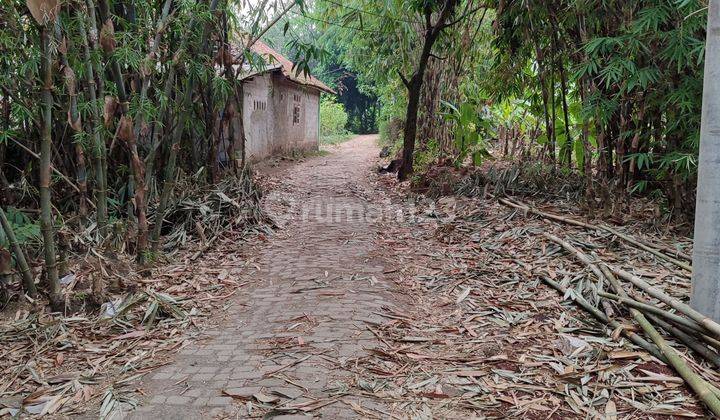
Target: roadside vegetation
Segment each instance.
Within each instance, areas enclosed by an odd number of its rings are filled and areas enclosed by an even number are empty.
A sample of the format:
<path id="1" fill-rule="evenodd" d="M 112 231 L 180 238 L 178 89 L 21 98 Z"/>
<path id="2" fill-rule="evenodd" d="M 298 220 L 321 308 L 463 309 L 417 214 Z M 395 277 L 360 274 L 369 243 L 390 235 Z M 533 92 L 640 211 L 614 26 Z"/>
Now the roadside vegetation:
<path id="1" fill-rule="evenodd" d="M 349 132 L 346 127 L 348 123 L 348 114 L 342 104 L 331 98 L 323 97 L 320 104 L 320 138 L 321 144 L 332 145 L 343 143 L 353 137 L 353 133 Z"/>
<path id="2" fill-rule="evenodd" d="M 295 21 L 298 27 L 311 29 L 322 46 L 342 65 L 356 74 L 362 90 L 378 97 L 377 123 L 389 162 L 380 172 L 396 172 L 400 181 L 410 180 L 409 196 L 464 196 L 478 199 L 498 197 L 519 211 L 611 233 L 661 260 L 650 270 L 667 271 L 667 260 L 675 265 L 673 277 L 689 277 L 691 248 L 686 237 L 692 230 L 695 209 L 708 3 L 694 0 L 637 2 L 546 2 L 441 0 L 428 2 L 324 1 Z M 688 281 L 657 282 L 648 288 L 629 272 L 640 268 L 640 262 L 620 261 L 621 269 L 604 261 L 613 245 L 603 246 L 591 257 L 578 236 L 537 235 L 539 227 L 526 235 L 546 256 L 547 247 L 576 256 L 582 270 L 559 284 L 552 280 L 553 274 L 542 269 L 532 274 L 610 325 L 624 316 L 643 333 L 642 347 L 673 368 L 716 415 L 720 409 L 715 380 L 706 365 L 694 369 L 678 357 L 688 348 L 712 363 L 719 360 L 711 340 L 698 344 L 671 325 L 654 318 L 672 295 L 686 299 L 691 293 Z M 604 224 L 622 226 L 642 223 L 659 232 L 672 232 L 667 239 L 643 238 L 641 231 L 623 232 Z M 701 316 L 688 306 L 673 306 L 688 316 Z M 640 300 L 626 300 L 628 288 L 636 288 Z M 549 216 L 536 208 L 546 206 L 560 213 Z M 703 305 L 708 314 L 717 318 L 717 307 Z M 650 318 L 635 302 L 649 303 Z M 512 229 L 502 234 L 509 239 L 519 234 Z M 583 221 L 577 220 L 576 208 L 580 208 Z M 718 202 L 710 196 L 703 203 Z"/>
<path id="3" fill-rule="evenodd" d="M 715 174 L 698 179 L 700 162 L 717 163 L 718 156 L 699 157 L 701 133 L 715 142 L 705 150 L 717 151 L 717 131 L 700 117 L 717 95 L 703 93 L 706 59 L 715 75 L 718 62 L 718 29 L 707 31 L 708 18 L 718 17 L 719 0 L 582 1 L 454 0 L 395 1 L 269 0 L 258 3 L 230 1 L 7 0 L 0 3 L 0 306 L 8 316 L 0 328 L 0 340 L 6 347 L 0 367 L 9 373 L 0 383 L 1 394 L 15 399 L 0 415 L 75 415 L 74 407 L 95 398 L 106 416 L 127 400 L 120 391 L 128 379 L 155 368 L 155 351 L 172 351 L 183 344 L 177 333 L 195 324 L 194 317 L 231 295 L 229 273 L 191 271 L 200 256 L 223 259 L 215 247 L 266 238 L 274 226 L 262 209 L 262 184 L 245 161 L 245 131 L 242 125 L 243 75 L 267 64 L 249 49 L 260 37 L 295 61 L 297 73 L 312 71 L 340 94 L 320 101 L 320 137 L 322 144 L 338 144 L 358 134 L 379 132 L 387 161 L 381 172 L 397 173 L 397 179 L 380 178 L 407 199 L 458 197 L 468 223 L 442 226 L 431 232 L 449 246 L 464 238 L 463 270 L 490 254 L 487 271 L 477 271 L 478 289 L 490 284 L 511 296 L 515 284 L 549 287 L 596 319 L 607 346 L 629 346 L 618 357 L 640 367 L 650 357 L 663 368 L 649 374 L 650 381 L 677 384 L 720 417 L 720 304 L 699 312 L 690 295 L 720 293 L 715 271 L 720 257 L 715 230 L 702 228 L 701 265 L 693 265 L 692 232 L 697 203 L 704 221 L 719 213 L 717 196 L 699 197 L 698 182 L 711 192 Z M 596 372 L 578 373 L 575 366 L 553 366 L 565 375 L 577 375 L 578 390 L 564 399 L 578 405 L 577 394 L 589 398 L 576 413 L 595 418 L 602 403 L 606 417 L 615 418 L 608 389 L 595 396 L 585 385 Z M 622 409 L 667 414 L 667 401 L 649 398 L 635 405 L 633 388 Z M 468 323 L 496 299 L 492 288 L 482 307 L 466 314 Z M 470 285 L 456 298 L 455 305 L 476 300 Z M 427 330 L 474 335 L 457 325 Z M 66 358 L 79 373 L 65 377 Z M 502 219 L 482 218 L 504 208 Z M 710 293 L 690 282 L 701 277 Z M 584 356 L 604 360 L 608 352 Z M 672 392 L 670 404 L 685 399 Z M 669 414 L 695 415 L 682 408 Z M 422 398 L 443 396 L 433 389 Z M 305 159 L 300 153 L 285 159 Z"/>

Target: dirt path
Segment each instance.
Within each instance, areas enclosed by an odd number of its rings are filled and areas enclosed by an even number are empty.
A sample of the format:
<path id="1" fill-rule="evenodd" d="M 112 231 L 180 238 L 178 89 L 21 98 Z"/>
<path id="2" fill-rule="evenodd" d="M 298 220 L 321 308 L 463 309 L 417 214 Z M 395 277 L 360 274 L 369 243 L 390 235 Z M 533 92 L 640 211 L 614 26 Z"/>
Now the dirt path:
<path id="1" fill-rule="evenodd" d="M 557 246 L 542 239 L 541 232 L 570 233 L 587 247 L 619 265 L 625 262 L 657 264 L 642 253 L 623 248 L 622 260 L 612 260 L 605 236 L 535 219 L 490 199 L 447 197 L 436 200 L 411 199 L 393 177 L 376 175 L 377 149 L 374 136 L 363 136 L 331 149 L 329 154 L 263 168 L 273 184 L 264 206 L 282 228 L 249 250 L 228 253 L 227 259 L 245 261 L 246 268 L 227 274 L 241 286 L 228 300 L 226 318 L 204 334 L 209 337 L 181 350 L 175 362 L 150 374 L 138 388 L 148 397 L 129 417 L 137 419 L 180 418 L 478 418 L 661 418 L 667 416 L 702 416 L 703 410 L 674 372 L 603 325 L 596 324 L 540 281 L 540 274 L 577 288 L 585 284 L 584 267 Z"/>
<path id="2" fill-rule="evenodd" d="M 372 401 L 342 396 L 350 373 L 343 367 L 345 363 L 379 344 L 365 323 L 381 321 L 376 311 L 392 304 L 391 287 L 383 278 L 384 265 L 374 246 L 378 232 L 369 213 L 373 213 L 372 192 L 368 178 L 377 157 L 375 136 L 362 136 L 333 149 L 329 155 L 310 158 L 301 163 L 270 170 L 281 180 L 267 199 L 268 209 L 284 226 L 259 252 L 256 269 L 242 275 L 238 282 L 260 280 L 257 284 L 232 299 L 229 319 L 221 327 L 205 332 L 212 338 L 183 349 L 175 362 L 149 375 L 142 388 L 147 392 L 147 402 L 132 413 L 132 418 L 144 419 L 258 415 L 267 411 L 257 408 L 259 400 L 266 400 L 267 405 L 278 405 L 277 415 L 295 406 L 300 413 L 318 407 L 313 413 L 331 418 L 356 416 L 348 404 L 357 403 L 368 409 L 373 410 Z"/>

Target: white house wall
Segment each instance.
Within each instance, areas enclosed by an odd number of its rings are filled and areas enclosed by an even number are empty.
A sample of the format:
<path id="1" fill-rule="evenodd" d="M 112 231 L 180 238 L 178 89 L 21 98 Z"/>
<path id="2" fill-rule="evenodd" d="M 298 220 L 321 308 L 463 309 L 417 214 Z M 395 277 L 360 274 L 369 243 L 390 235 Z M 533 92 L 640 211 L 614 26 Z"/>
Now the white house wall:
<path id="1" fill-rule="evenodd" d="M 243 110 L 246 140 L 246 157 L 249 162 L 255 162 L 271 156 L 298 150 L 317 150 L 319 145 L 319 104 L 320 94 L 318 90 L 305 87 L 289 81 L 282 74 L 266 73 L 244 81 L 244 99 Z"/>
<path id="2" fill-rule="evenodd" d="M 317 150 L 319 144 L 317 135 L 319 92 L 315 89 L 305 87 L 289 81 L 283 76 L 279 74 L 273 74 L 273 104 L 275 115 L 275 139 L 283 139 L 275 147 L 276 152 L 281 153 L 293 150 Z M 298 108 L 299 114 L 296 120 L 295 116 L 295 108 Z"/>
<path id="3" fill-rule="evenodd" d="M 272 154 L 274 147 L 274 134 L 272 92 L 272 82 L 269 74 L 259 76 L 255 77 L 248 81 L 244 82 L 244 97 L 243 110 L 246 139 L 246 159 L 251 162 L 260 160 Z"/>

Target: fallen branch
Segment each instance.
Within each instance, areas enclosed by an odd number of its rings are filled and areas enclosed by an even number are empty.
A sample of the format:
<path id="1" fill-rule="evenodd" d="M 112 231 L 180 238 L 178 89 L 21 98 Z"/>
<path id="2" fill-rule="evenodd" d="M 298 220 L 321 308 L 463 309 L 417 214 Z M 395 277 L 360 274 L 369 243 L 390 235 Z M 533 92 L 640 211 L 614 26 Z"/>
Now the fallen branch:
<path id="1" fill-rule="evenodd" d="M 642 311 L 647 315 L 659 316 L 671 322 L 680 330 L 688 334 L 694 334 L 708 344 L 720 351 L 720 342 L 714 338 L 707 335 L 709 332 L 704 328 L 692 320 L 664 310 L 656 306 L 636 300 L 630 297 L 624 298 L 611 293 L 603 292 L 599 292 L 599 296 L 633 307 Z"/>
<path id="2" fill-rule="evenodd" d="M 597 293 L 602 292 L 604 285 L 604 277 L 599 267 L 584 253 L 567 242 L 556 236 L 549 233 L 543 232 L 542 235 L 554 242 L 558 244 L 571 253 L 580 260 L 595 274 L 599 281 L 597 286 Z M 610 317 L 612 316 L 612 310 L 606 302 L 601 300 L 595 296 L 592 297 L 596 298 L 605 309 L 605 313 Z"/>
<path id="3" fill-rule="evenodd" d="M 654 323 L 678 339 L 684 344 L 695 351 L 717 367 L 720 367 L 720 355 L 716 352 L 707 347 L 707 345 L 701 342 L 674 326 L 654 315 L 647 315 L 652 321 Z"/>
<path id="4" fill-rule="evenodd" d="M 297 365 L 303 362 L 313 356 L 312 353 L 311 355 L 307 355 L 301 358 L 291 362 L 276 369 L 271 371 L 264 374 L 264 378 L 280 372 L 284 370 Z"/>
<path id="5" fill-rule="evenodd" d="M 602 297 L 629 306 L 647 313 L 662 317 L 676 324 L 681 325 L 694 331 L 700 333 L 707 332 L 704 328 L 693 321 L 662 309 L 656 306 L 641 302 L 638 301 L 629 297 L 623 297 L 615 294 L 604 292 L 597 293 Z"/>

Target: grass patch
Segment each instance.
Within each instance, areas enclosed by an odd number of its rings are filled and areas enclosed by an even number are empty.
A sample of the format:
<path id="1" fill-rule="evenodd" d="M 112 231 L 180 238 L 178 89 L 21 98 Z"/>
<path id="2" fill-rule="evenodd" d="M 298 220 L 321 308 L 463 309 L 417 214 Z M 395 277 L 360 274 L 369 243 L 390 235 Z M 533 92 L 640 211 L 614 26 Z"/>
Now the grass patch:
<path id="1" fill-rule="evenodd" d="M 275 156 L 269 159 L 270 166 L 276 166 L 282 161 L 302 161 L 308 158 L 317 157 L 321 157 L 330 155 L 330 152 L 325 150 L 320 149 L 318 150 L 298 150 L 289 152 L 285 154 L 279 156 Z"/>
<path id="2" fill-rule="evenodd" d="M 321 144 L 326 145 L 335 145 L 343 143 L 349 140 L 355 136 L 353 133 L 343 133 L 341 134 L 336 134 L 324 136 L 321 136 Z"/>

